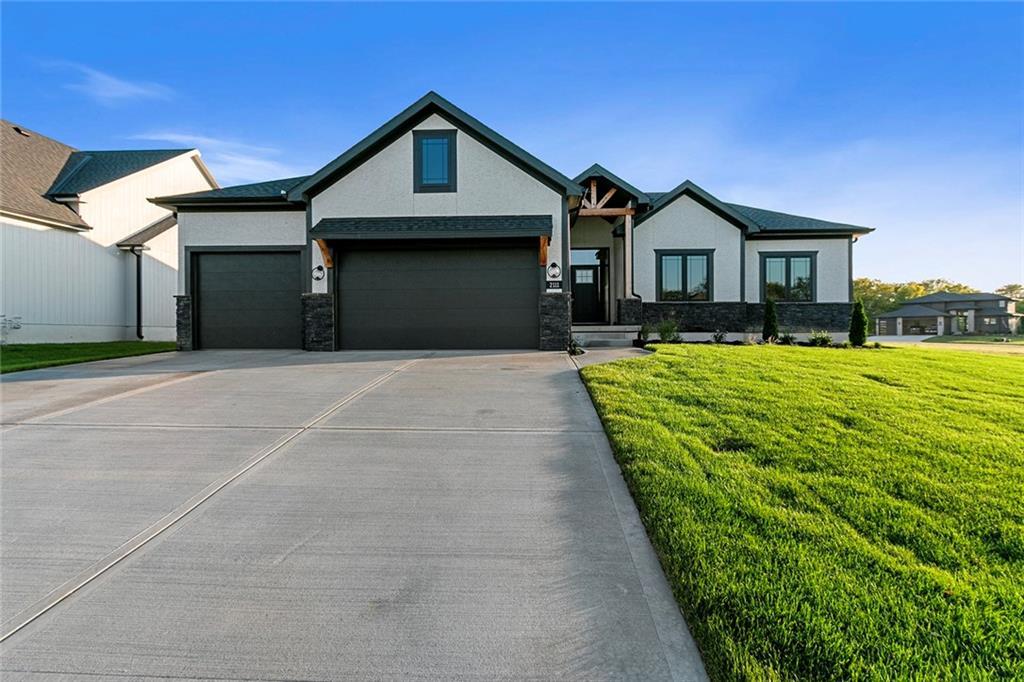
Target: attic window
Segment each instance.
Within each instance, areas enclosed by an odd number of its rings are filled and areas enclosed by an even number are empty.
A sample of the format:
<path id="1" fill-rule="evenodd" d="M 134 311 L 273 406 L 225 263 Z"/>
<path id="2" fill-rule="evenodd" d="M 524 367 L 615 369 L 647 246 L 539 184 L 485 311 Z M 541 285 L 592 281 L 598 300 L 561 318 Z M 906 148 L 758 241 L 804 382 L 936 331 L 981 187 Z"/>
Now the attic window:
<path id="1" fill-rule="evenodd" d="M 444 131 L 414 131 L 414 193 L 438 192 L 456 192 L 456 130 Z"/>
<path id="2" fill-rule="evenodd" d="M 13 130 L 17 132 L 19 134 L 26 137 L 31 137 L 31 133 L 25 130 L 18 126 L 12 126 Z"/>

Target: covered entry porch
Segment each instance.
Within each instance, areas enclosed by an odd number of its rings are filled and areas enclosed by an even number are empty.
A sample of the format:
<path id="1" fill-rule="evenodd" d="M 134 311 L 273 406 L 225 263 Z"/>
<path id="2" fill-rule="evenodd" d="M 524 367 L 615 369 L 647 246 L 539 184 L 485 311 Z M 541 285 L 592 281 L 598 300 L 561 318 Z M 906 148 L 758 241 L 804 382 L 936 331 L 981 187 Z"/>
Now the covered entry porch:
<path id="1" fill-rule="evenodd" d="M 600 327 L 603 334 L 614 334 L 631 319 L 630 305 L 639 305 L 639 299 L 633 292 L 633 222 L 639 206 L 651 203 L 646 195 L 597 164 L 573 179 L 586 190 L 578 206 L 570 212 L 570 267 L 567 273 L 567 286 L 572 295 L 572 316 L 574 335 L 584 335 Z"/>

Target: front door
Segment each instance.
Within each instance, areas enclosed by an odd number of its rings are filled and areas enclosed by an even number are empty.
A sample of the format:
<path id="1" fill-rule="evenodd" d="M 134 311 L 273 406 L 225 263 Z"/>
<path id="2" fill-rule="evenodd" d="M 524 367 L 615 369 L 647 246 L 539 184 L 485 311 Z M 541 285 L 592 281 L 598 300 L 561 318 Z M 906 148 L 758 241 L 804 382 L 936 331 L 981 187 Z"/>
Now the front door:
<path id="1" fill-rule="evenodd" d="M 572 265 L 572 318 L 574 323 L 592 323 L 604 321 L 604 313 L 601 298 L 601 269 L 599 265 Z"/>

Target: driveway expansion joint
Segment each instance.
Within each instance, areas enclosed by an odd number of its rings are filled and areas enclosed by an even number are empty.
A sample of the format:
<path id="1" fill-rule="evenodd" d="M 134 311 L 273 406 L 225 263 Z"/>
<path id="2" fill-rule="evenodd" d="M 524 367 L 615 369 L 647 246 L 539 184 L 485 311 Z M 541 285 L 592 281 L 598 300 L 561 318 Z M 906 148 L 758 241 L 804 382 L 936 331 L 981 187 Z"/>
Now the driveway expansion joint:
<path id="1" fill-rule="evenodd" d="M 210 484 L 181 505 L 101 559 L 30 606 L 11 617 L 0 629 L 0 640 L 1 644 L 125 560 L 153 540 L 174 526 L 208 500 L 320 422 L 424 358 L 414 358 L 403 363 L 348 394 L 317 415 L 289 433 L 245 462 L 238 468 Z M 153 388 L 148 386 L 111 397 L 96 402 L 104 402 Z M 202 373 L 179 378 L 175 381 L 191 379 Z M 62 414 L 81 408 L 72 408 L 55 414 Z M 174 381 L 157 384 L 165 387 Z"/>

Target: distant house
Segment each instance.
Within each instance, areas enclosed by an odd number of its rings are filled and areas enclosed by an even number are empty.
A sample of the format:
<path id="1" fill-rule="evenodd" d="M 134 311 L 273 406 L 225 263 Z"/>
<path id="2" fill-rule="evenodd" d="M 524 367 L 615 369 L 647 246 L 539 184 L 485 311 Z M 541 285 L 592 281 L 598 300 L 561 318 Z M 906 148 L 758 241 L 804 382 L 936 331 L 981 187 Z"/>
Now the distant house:
<path id="1" fill-rule="evenodd" d="M 979 293 L 963 294 L 947 292 L 939 292 L 907 301 L 900 309 L 876 316 L 876 334 L 881 335 L 938 335 L 974 333 L 985 334 L 1014 334 L 1019 330 L 1022 314 L 1016 312 L 1014 300 L 1002 295 L 991 293 Z"/>
<path id="2" fill-rule="evenodd" d="M 14 343 L 101 341 L 132 339 L 173 340 L 175 336 L 174 294 L 177 287 L 178 235 L 175 214 L 146 200 L 157 194 L 208 190 L 218 186 L 194 149 L 82 151 L 3 119 L 0 173 L 0 249 L 2 253 L 2 321 L 5 340 Z"/>

